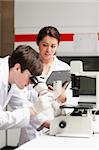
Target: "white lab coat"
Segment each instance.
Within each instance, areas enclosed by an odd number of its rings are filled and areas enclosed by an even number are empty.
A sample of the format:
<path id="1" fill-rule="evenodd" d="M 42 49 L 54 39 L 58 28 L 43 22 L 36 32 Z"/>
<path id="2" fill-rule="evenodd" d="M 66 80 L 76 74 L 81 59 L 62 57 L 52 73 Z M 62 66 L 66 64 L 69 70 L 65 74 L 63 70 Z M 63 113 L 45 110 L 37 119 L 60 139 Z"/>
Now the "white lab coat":
<path id="1" fill-rule="evenodd" d="M 42 131 L 38 132 L 36 129 L 45 121 L 50 119 L 45 115 L 46 113 L 45 114 L 41 113 L 36 116 L 32 118 L 31 117 L 31 122 L 33 122 L 33 125 L 31 125 L 31 123 L 27 126 L 29 127 L 23 128 L 22 127 L 20 137 L 19 144 L 20 145 L 30 140 L 31 140 L 36 137 L 40 136 L 42 133 Z M 46 76 L 42 75 L 47 79 L 49 77 L 52 71 L 66 70 L 70 70 L 70 66 L 64 62 L 60 60 L 55 56 L 54 61 L 47 75 Z M 72 91 L 70 90 L 71 86 L 71 84 L 67 87 L 66 91 L 66 95 L 67 99 L 66 103 L 68 104 L 72 104 L 73 103 L 72 100 Z M 33 90 L 29 92 L 32 92 L 29 94 L 33 96 L 29 96 L 32 98 L 29 98 L 30 101 L 35 101 L 36 99 L 37 93 L 36 95 L 35 90 L 33 94 Z M 33 98 L 34 94 L 35 96 L 35 98 Z M 51 113 L 50 111 L 49 113 Z"/>
<path id="2" fill-rule="evenodd" d="M 24 90 L 23 91 L 18 89 L 16 86 L 17 85 L 12 85 L 10 90 L 8 94 L 8 75 L 9 71 L 8 60 L 9 57 L 8 56 L 4 58 L 0 58 L 0 129 L 6 129 L 14 127 L 14 128 L 21 127 L 28 125 L 30 118 L 30 114 L 29 109 L 24 106 L 31 106 L 32 104 L 30 102 L 26 101 L 26 97 L 25 94 L 22 94 Z M 13 108 L 16 110 L 12 111 L 14 112 L 4 111 L 4 110 L 8 104 Z M 26 108 L 21 108 L 20 110 L 21 105 L 23 107 L 23 106 Z M 19 108 L 17 109 L 14 108 Z"/>

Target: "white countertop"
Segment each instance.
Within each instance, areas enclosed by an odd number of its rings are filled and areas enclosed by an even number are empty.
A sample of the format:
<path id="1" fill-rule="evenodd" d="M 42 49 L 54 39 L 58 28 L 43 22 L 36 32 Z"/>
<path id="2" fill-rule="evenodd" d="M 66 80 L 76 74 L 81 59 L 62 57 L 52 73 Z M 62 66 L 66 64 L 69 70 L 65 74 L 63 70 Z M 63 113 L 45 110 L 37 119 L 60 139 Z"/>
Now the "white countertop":
<path id="1" fill-rule="evenodd" d="M 47 149 L 45 150 L 49 149 L 48 150 L 52 148 L 54 149 L 61 150 L 67 149 L 68 150 L 78 150 L 76 149 L 81 150 L 95 150 L 99 149 L 99 134 L 94 134 L 92 137 L 88 138 L 77 138 L 67 137 L 69 138 L 65 137 L 58 137 L 46 135 L 41 136 L 26 143 L 18 148 L 16 149 L 19 150 L 24 150 L 29 149 L 40 150 L 44 149 L 42 150 Z"/>

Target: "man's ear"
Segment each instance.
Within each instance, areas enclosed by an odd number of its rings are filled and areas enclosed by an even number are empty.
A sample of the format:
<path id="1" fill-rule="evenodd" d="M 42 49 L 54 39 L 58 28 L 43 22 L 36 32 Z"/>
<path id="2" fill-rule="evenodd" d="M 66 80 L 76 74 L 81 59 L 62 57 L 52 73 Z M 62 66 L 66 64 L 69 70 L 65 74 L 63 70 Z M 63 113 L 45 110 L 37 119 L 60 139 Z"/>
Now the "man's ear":
<path id="1" fill-rule="evenodd" d="M 20 71 L 21 71 L 21 65 L 18 63 L 17 62 L 14 66 L 15 70 Z"/>

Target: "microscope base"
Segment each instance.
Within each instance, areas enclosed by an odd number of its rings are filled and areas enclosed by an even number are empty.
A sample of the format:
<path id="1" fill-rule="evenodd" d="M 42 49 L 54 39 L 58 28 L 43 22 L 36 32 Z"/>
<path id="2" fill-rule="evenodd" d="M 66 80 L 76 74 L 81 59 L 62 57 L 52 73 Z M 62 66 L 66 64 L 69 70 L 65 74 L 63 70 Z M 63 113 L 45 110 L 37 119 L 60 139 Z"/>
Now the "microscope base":
<path id="1" fill-rule="evenodd" d="M 68 116 L 61 116 L 57 117 L 51 121 L 50 130 L 49 134 L 51 135 L 60 136 L 75 137 L 91 137 L 93 133 L 92 126 L 92 121 L 90 117 L 86 116 L 72 116 L 66 115 Z"/>

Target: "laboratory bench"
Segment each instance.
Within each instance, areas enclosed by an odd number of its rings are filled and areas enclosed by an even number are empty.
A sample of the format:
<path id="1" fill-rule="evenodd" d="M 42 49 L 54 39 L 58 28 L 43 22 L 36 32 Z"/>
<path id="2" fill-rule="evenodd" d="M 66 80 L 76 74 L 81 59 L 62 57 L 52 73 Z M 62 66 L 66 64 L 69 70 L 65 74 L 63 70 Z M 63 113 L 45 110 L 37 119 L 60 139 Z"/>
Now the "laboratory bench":
<path id="1" fill-rule="evenodd" d="M 24 150 L 28 149 L 43 150 L 41 149 L 45 150 L 44 149 L 48 150 L 52 148 L 53 149 L 62 150 L 66 149 L 65 150 L 67 149 L 68 150 L 95 150 L 99 149 L 99 134 L 93 134 L 92 137 L 88 138 L 84 138 L 72 137 L 59 137 L 55 136 L 43 135 L 26 143 L 21 146 L 15 150 Z"/>

